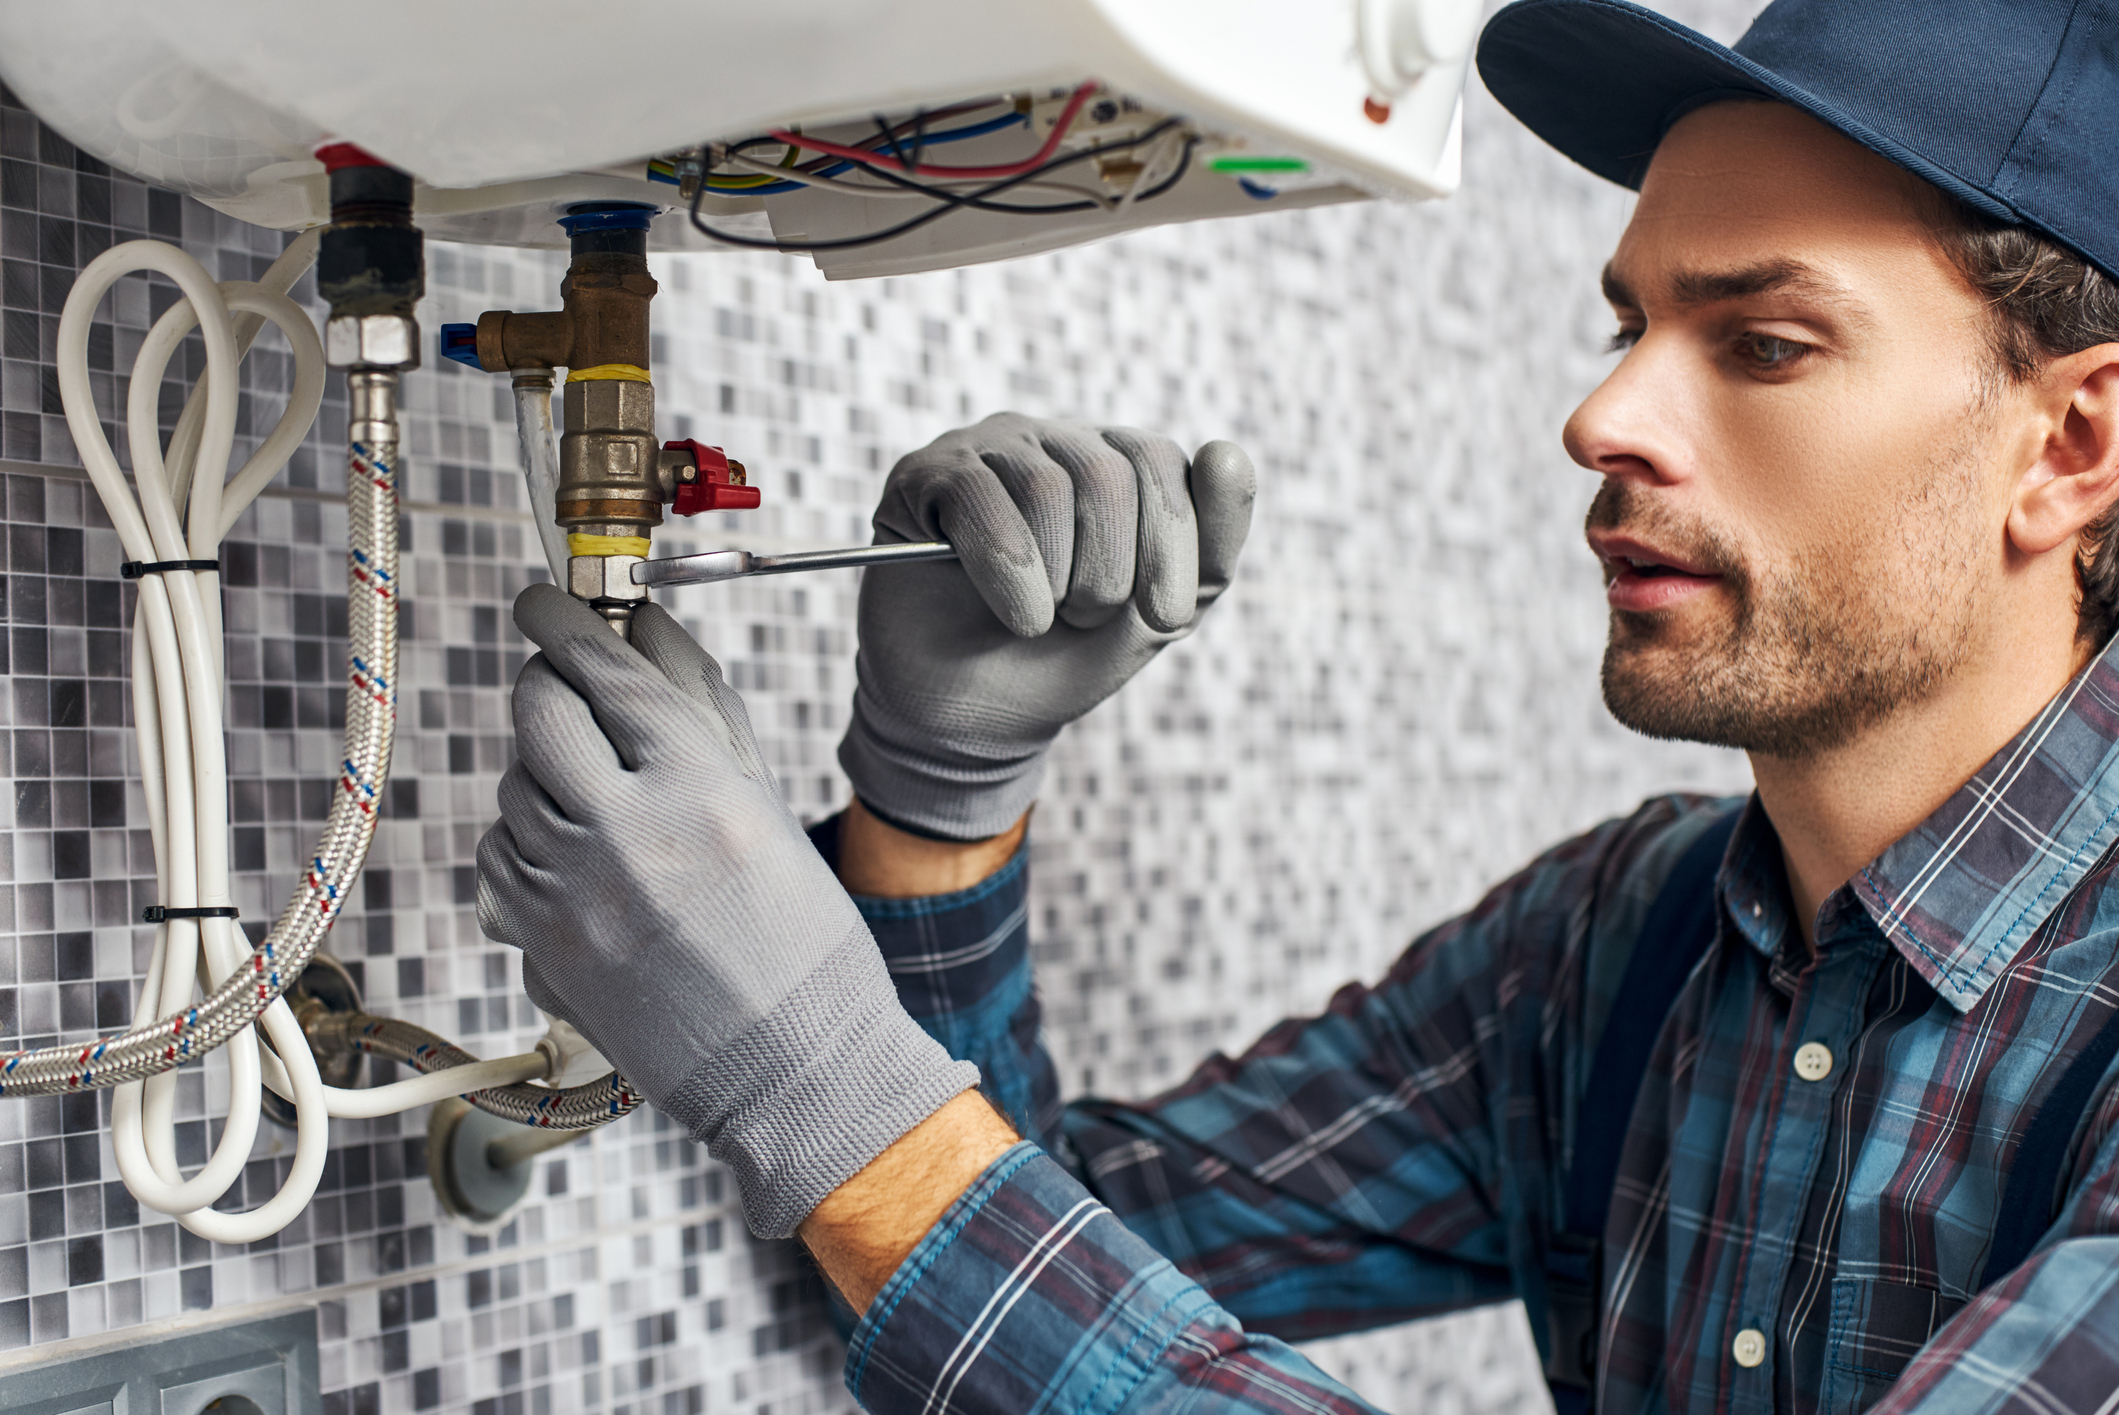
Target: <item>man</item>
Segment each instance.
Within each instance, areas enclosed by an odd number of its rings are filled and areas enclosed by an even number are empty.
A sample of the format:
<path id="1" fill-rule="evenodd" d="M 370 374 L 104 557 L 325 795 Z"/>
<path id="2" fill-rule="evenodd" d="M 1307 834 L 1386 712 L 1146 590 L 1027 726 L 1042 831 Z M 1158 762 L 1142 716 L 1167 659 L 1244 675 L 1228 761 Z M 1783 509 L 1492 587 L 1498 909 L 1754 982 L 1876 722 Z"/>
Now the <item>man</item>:
<path id="1" fill-rule="evenodd" d="M 1001 418 L 943 439 L 894 470 L 875 523 L 884 539 L 950 535 L 964 564 L 893 569 L 863 584 L 857 711 L 841 754 L 859 798 L 812 849 L 783 809 L 719 670 L 658 611 L 642 614 L 629 649 L 554 589 L 526 593 L 517 620 L 543 648 L 516 689 L 520 752 L 481 856 L 482 914 L 493 936 L 525 947 L 525 979 L 733 1169 L 761 1234 L 798 1232 L 861 1317 L 847 1382 L 870 1411 L 1357 1410 L 1361 1402 L 1276 1342 L 1521 1296 L 1563 1404 L 1605 1410 L 2112 1410 L 2119 1374 L 2119 945 L 2111 864 L 2119 838 L 2119 285 L 2119 191 L 2104 153 L 2119 92 L 2110 16 L 2086 4 L 1779 0 L 1733 52 L 1618 0 L 1527 0 L 1488 27 L 1480 65 L 1497 96 L 1563 151 L 1642 194 L 1605 277 L 1625 357 L 1565 429 L 1570 455 L 1601 478 L 1588 529 L 1610 584 L 1606 701 L 1631 727 L 1746 749 L 1759 787 L 1746 805 L 1666 797 L 1561 846 L 1411 947 L 1389 974 L 1141 1106 L 1084 1101 L 1055 1116 L 1024 955 L 1022 835 L 1045 743 L 1195 620 L 1226 581 L 1248 520 L 1249 466 L 1223 443 L 1185 460 L 1158 438 Z"/>

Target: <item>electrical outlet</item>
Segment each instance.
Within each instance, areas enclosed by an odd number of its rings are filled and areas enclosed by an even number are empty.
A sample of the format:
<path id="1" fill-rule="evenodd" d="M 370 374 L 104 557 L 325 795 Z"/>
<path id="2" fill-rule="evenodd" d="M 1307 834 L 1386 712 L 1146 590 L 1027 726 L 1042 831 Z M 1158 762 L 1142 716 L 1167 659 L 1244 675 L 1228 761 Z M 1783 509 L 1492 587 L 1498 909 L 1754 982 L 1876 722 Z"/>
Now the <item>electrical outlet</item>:
<path id="1" fill-rule="evenodd" d="M 314 1308 L 225 1327 L 193 1329 L 158 1341 L 137 1341 L 0 1372 L 0 1409 L 12 1415 L 321 1415 L 316 1316 Z"/>

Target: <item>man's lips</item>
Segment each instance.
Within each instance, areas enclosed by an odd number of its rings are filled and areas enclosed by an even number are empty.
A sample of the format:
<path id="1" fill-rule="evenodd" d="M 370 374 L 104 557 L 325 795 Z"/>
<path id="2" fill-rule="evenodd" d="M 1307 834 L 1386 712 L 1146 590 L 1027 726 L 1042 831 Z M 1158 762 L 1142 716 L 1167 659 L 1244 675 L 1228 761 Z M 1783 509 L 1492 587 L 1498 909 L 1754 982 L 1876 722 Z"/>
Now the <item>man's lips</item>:
<path id="1" fill-rule="evenodd" d="M 1590 545 L 1603 563 L 1607 580 L 1607 599 L 1612 608 L 1640 612 L 1671 608 L 1711 588 L 1722 577 L 1691 560 L 1628 536 L 1594 531 L 1589 534 Z"/>

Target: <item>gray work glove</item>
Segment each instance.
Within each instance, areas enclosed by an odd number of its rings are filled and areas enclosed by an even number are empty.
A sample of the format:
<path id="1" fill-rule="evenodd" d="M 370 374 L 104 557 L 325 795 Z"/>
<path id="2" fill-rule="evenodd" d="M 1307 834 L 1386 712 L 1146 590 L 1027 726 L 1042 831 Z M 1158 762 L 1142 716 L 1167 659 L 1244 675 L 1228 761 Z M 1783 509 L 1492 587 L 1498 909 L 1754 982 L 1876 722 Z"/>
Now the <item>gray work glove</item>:
<path id="1" fill-rule="evenodd" d="M 868 927 L 783 802 L 757 749 L 744 708 L 714 662 L 657 606 L 635 613 L 630 648 L 594 612 L 551 585 L 532 585 L 516 600 L 515 622 L 544 651 L 525 665 L 512 698 L 519 757 L 499 785 L 500 818 L 478 847 L 480 925 L 488 937 L 522 948 L 533 1001 L 573 1024 L 655 1104 L 734 1171 L 752 1230 L 762 1237 L 789 1236 L 817 1202 L 948 1100 L 980 1082 L 977 1067 L 951 1059 L 904 1011 Z"/>
<path id="2" fill-rule="evenodd" d="M 959 840 L 985 839 L 1009 828 L 1033 802 L 1041 782 L 1046 751 L 1062 727 L 1104 701 L 1166 645 L 1190 633 L 1206 608 L 1227 587 L 1248 529 L 1257 480 L 1248 457 L 1230 442 L 1209 442 L 1188 462 L 1174 441 L 1154 434 L 997 414 L 968 429 L 951 432 L 895 464 L 873 521 L 877 543 L 948 539 L 960 559 L 868 569 L 861 587 L 854 712 L 838 754 L 857 795 L 883 818 L 925 834 Z"/>

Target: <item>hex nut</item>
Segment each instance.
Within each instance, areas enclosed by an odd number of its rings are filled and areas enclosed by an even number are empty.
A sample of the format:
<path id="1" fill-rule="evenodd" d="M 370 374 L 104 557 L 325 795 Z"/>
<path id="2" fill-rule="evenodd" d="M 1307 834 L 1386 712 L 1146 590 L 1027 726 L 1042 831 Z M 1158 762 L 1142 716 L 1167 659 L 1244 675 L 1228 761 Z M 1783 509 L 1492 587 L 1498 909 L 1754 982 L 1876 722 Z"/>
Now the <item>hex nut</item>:
<path id="1" fill-rule="evenodd" d="M 643 563 L 643 557 L 628 555 L 609 556 L 572 556 L 569 561 L 568 590 L 574 597 L 584 600 L 612 600 L 645 601 L 648 597 L 648 586 L 633 583 L 631 576 L 632 568 Z"/>
<path id="2" fill-rule="evenodd" d="M 333 367 L 408 370 L 420 366 L 418 321 L 404 315 L 335 316 L 326 323 L 325 346 L 328 364 Z"/>

